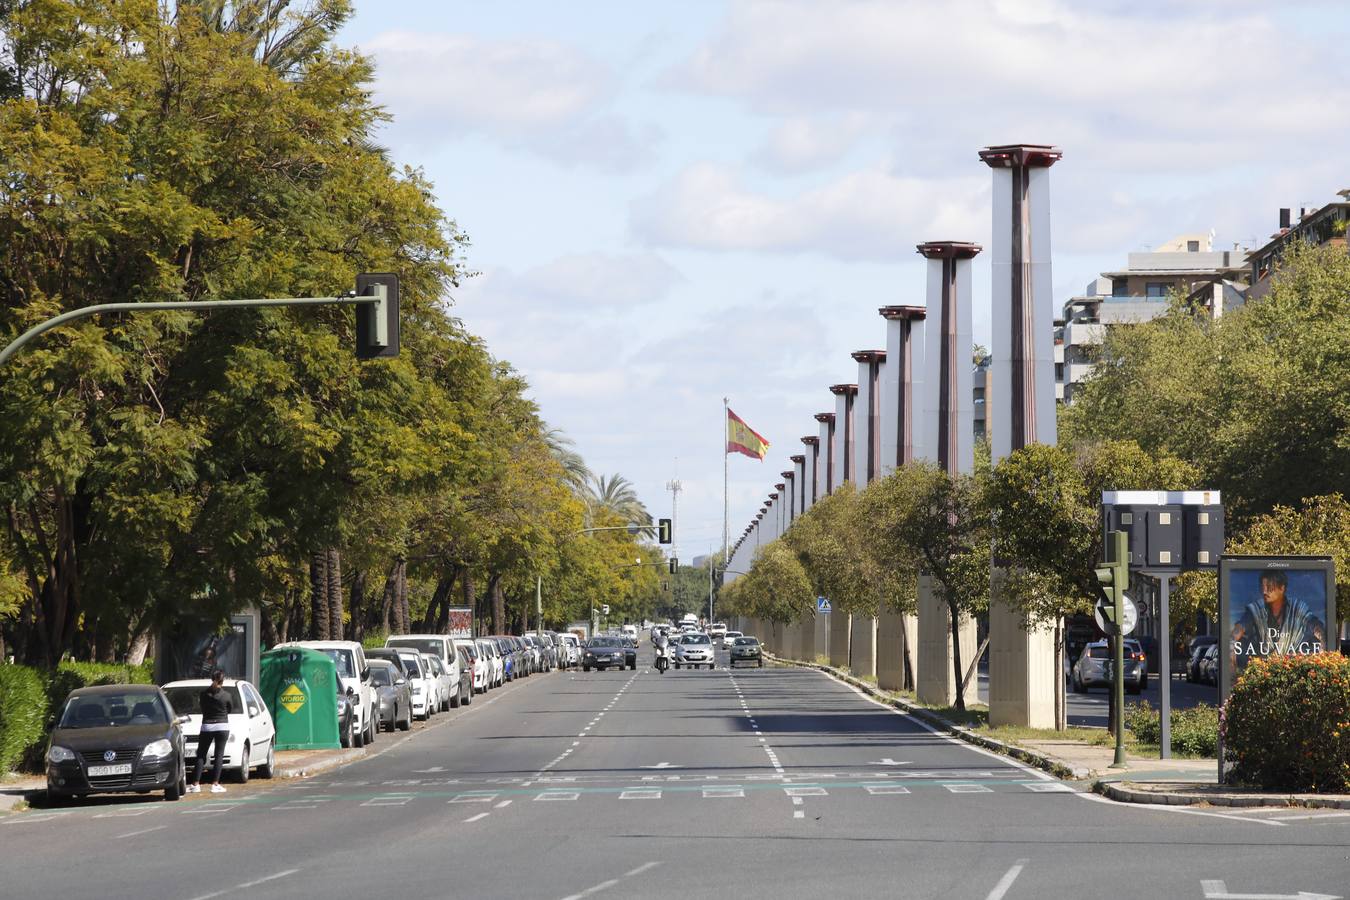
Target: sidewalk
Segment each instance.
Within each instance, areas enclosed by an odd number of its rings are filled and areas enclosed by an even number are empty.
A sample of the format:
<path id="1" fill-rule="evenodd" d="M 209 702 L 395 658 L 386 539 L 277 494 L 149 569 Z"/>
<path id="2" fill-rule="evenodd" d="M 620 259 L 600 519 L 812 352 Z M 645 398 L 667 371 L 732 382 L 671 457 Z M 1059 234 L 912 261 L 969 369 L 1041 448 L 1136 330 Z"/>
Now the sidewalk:
<path id="1" fill-rule="evenodd" d="M 1304 794 L 1250 790 L 1219 784 L 1216 759 L 1160 759 L 1126 753 L 1126 769 L 1113 769 L 1114 748 L 1069 740 L 1021 740 L 1015 743 L 1003 741 L 947 719 L 939 712 L 882 691 L 873 685 L 835 667 L 779 658 L 767 653 L 766 658 L 778 665 L 815 669 L 853 687 L 883 703 L 903 711 L 966 742 L 989 749 L 1065 779 L 1090 783 L 1090 789 L 1115 801 L 1159 805 L 1194 805 L 1240 807 L 1291 807 L 1350 809 L 1350 795 Z"/>

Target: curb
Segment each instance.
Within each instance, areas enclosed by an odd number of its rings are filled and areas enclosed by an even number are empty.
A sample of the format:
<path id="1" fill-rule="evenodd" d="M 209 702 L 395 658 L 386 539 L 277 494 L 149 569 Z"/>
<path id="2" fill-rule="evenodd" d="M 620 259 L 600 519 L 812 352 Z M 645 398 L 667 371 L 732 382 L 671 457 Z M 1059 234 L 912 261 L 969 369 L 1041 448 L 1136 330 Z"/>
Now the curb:
<path id="1" fill-rule="evenodd" d="M 1112 800 L 1126 803 L 1175 806 L 1192 805 L 1239 808 L 1268 807 L 1294 807 L 1350 810 L 1350 796 L 1324 796 L 1301 794 L 1243 793 L 1225 793 L 1209 795 L 1183 792 L 1142 790 L 1131 786 L 1129 782 L 1106 782 L 1098 780 L 1093 783 L 1092 790 Z"/>
<path id="2" fill-rule="evenodd" d="M 1017 760 L 1060 778 L 1081 781 L 1093 777 L 1090 770 L 1069 766 L 1056 758 L 976 733 L 970 729 L 953 723 L 925 708 L 917 706 L 905 700 L 886 695 L 875 686 L 834 667 L 813 663 L 785 660 L 767 653 L 770 660 L 777 665 L 812 669 L 861 690 L 876 700 L 911 715 L 936 729 L 966 742 Z"/>
<path id="3" fill-rule="evenodd" d="M 308 777 L 326 772 L 367 756 L 366 750 L 362 748 L 348 748 L 332 756 L 320 759 L 307 763 L 303 762 L 287 766 L 278 766 L 274 776 L 279 779 L 288 779 Z"/>

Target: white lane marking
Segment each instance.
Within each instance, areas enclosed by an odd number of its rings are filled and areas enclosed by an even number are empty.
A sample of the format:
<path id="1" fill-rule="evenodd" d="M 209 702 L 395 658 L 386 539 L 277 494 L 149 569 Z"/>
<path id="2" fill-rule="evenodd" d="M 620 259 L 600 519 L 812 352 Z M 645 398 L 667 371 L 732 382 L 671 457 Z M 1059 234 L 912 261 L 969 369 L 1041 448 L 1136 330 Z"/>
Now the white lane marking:
<path id="1" fill-rule="evenodd" d="M 136 836 L 168 828 L 168 825 L 162 825 L 131 832 L 115 836 L 115 839 L 122 839 Z"/>
<path id="2" fill-rule="evenodd" d="M 610 879 L 576 894 L 571 895 L 563 900 L 580 900 L 583 898 L 607 889 L 619 883 L 619 879 Z"/>
<path id="3" fill-rule="evenodd" d="M 794 810 L 794 819 L 804 819 L 804 810 Z"/>
<path id="4" fill-rule="evenodd" d="M 794 806 L 799 806 L 803 805 L 804 801 L 803 797 L 797 796 L 792 796 L 791 799 Z"/>
<path id="5" fill-rule="evenodd" d="M 485 812 L 474 815 L 462 821 L 466 823 L 470 823 L 478 821 L 489 816 L 491 814 Z"/>
<path id="6" fill-rule="evenodd" d="M 702 796 L 705 798 L 744 798 L 745 794 L 743 788 L 739 787 L 716 787 L 712 788 L 702 788 Z"/>
<path id="7" fill-rule="evenodd" d="M 663 792 L 659 789 L 630 789 L 622 792 L 619 796 L 619 800 L 642 800 L 661 799 Z"/>
<path id="8" fill-rule="evenodd" d="M 946 783 L 942 786 L 952 793 L 979 793 L 992 792 L 992 789 L 985 785 L 972 783 Z"/>
<path id="9" fill-rule="evenodd" d="M 818 796 L 825 796 L 829 794 L 826 789 L 821 787 L 785 787 L 784 790 L 787 795 L 791 797 Z"/>
<path id="10" fill-rule="evenodd" d="M 1023 787 L 1033 792 L 1045 793 L 1052 792 L 1072 792 L 1072 788 L 1065 784 L 1058 782 L 1038 782 L 1034 783 L 1024 783 Z"/>
<path id="11" fill-rule="evenodd" d="M 45 821 L 49 821 L 70 814 L 69 812 L 54 813 L 38 815 L 27 815 L 4 819 L 0 819 L 0 825 L 29 824 L 33 824 Z"/>
<path id="12" fill-rule="evenodd" d="M 535 796 L 534 801 L 573 801 L 577 800 L 579 796 L 579 792 L 545 791 Z"/>
<path id="13" fill-rule="evenodd" d="M 1290 815 L 1272 816 L 1270 820 L 1279 821 L 1293 821 L 1313 819 L 1335 818 L 1342 817 L 1350 817 L 1350 812 L 1328 812 L 1326 813 L 1320 813 L 1296 815 Z"/>
<path id="14" fill-rule="evenodd" d="M 1027 863 L 1027 859 L 1019 859 L 1015 865 L 1008 871 L 989 894 L 985 900 L 1002 900 Z"/>
<path id="15" fill-rule="evenodd" d="M 136 817 L 154 811 L 155 807 L 141 807 L 125 810 L 119 810 L 97 814 L 92 817 L 95 819 L 125 817 Z"/>
<path id="16" fill-rule="evenodd" d="M 660 862 L 654 861 L 650 861 L 625 873 L 623 877 L 628 878 L 633 877 L 658 866 Z"/>
<path id="17" fill-rule="evenodd" d="M 500 809 L 504 808 L 512 803 L 512 799 L 506 799 L 494 805 L 494 809 Z"/>
<path id="18" fill-rule="evenodd" d="M 494 792 L 492 793 L 466 793 L 458 794 L 447 802 L 450 803 L 487 803 L 496 800 L 498 794 Z"/>
<path id="19" fill-rule="evenodd" d="M 298 873 L 299 869 L 287 870 L 237 885 L 233 887 L 193 897 L 192 900 L 208 900 L 236 891 L 248 889 L 264 883 L 286 877 Z"/>
<path id="20" fill-rule="evenodd" d="M 1123 803 L 1092 793 L 1074 791 L 1073 795 L 1088 801 L 1101 803 L 1120 808 L 1130 808 L 1146 812 L 1162 812 L 1218 818 L 1248 823 L 1287 827 L 1287 823 L 1269 818 L 1255 818 L 1239 815 L 1210 812 L 1177 806 Z"/>
<path id="21" fill-rule="evenodd" d="M 1225 881 L 1221 880 L 1201 880 L 1201 886 L 1206 900 L 1341 900 L 1340 895 L 1329 895 L 1301 891 L 1295 894 L 1257 893 L 1229 893 Z"/>
<path id="22" fill-rule="evenodd" d="M 893 785 L 884 784 L 880 785 L 865 785 L 865 790 L 871 795 L 884 795 L 909 794 L 910 790 L 906 787 L 902 785 Z"/>

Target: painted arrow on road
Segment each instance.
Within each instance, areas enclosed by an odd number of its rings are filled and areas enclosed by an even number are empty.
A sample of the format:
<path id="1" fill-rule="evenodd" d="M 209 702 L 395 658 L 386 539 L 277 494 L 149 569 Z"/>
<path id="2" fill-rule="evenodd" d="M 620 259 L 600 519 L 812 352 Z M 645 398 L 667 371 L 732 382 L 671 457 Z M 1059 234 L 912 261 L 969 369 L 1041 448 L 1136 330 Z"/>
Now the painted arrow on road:
<path id="1" fill-rule="evenodd" d="M 894 766 L 911 764 L 907 761 L 897 761 L 888 757 L 878 761 L 869 762 L 870 765 L 883 765 Z"/>
<path id="2" fill-rule="evenodd" d="M 1223 880 L 1203 880 L 1201 884 L 1206 900 L 1343 900 L 1337 895 L 1327 895 L 1318 893 L 1301 891 L 1297 893 L 1282 894 L 1268 893 L 1229 893 L 1226 884 Z"/>
<path id="3" fill-rule="evenodd" d="M 666 762 L 662 762 L 655 765 L 640 766 L 640 768 L 649 769 L 659 769 L 680 768 L 680 766 Z"/>

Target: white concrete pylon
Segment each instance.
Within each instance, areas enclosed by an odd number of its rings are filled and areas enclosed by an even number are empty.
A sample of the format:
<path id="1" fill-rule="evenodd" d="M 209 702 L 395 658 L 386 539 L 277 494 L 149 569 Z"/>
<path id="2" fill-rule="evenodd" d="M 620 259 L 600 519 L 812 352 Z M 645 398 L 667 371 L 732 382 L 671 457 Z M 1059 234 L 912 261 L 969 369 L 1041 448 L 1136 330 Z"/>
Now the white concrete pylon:
<path id="1" fill-rule="evenodd" d="M 982 249 L 976 244 L 952 241 L 935 241 L 918 245 L 918 252 L 928 260 L 925 342 L 925 437 L 932 435 L 932 444 L 925 447 L 925 454 L 951 474 L 967 473 L 973 469 L 973 412 L 972 379 L 973 319 L 970 275 L 971 261 Z"/>
<path id="2" fill-rule="evenodd" d="M 789 457 L 793 463 L 793 482 L 795 517 L 799 516 L 807 509 L 809 492 L 807 487 L 806 464 L 806 454 L 799 454 Z"/>
<path id="3" fill-rule="evenodd" d="M 804 456 L 805 460 L 803 480 L 804 511 L 808 510 L 816 503 L 819 480 L 818 469 L 820 461 L 820 439 L 815 436 L 803 436 L 801 440 L 805 448 Z"/>
<path id="4" fill-rule="evenodd" d="M 856 474 L 855 483 L 862 487 L 869 483 L 877 476 L 880 451 L 880 439 L 878 418 L 880 403 L 879 391 L 881 372 L 886 360 L 886 350 L 865 350 L 852 353 L 852 357 L 858 364 L 858 385 L 854 411 L 855 443 L 852 470 Z"/>
<path id="5" fill-rule="evenodd" d="M 834 426 L 833 457 L 835 470 L 833 474 L 833 486 L 837 487 L 846 482 L 856 482 L 852 464 L 855 435 L 855 402 L 858 388 L 857 384 L 837 384 L 830 387 L 831 393 L 835 395 L 836 403 Z"/>
<path id="6" fill-rule="evenodd" d="M 833 491 L 835 484 L 835 430 L 836 414 L 831 412 L 822 412 L 813 416 L 819 424 L 819 451 L 816 486 L 817 500 L 822 499 Z"/>
<path id="7" fill-rule="evenodd" d="M 921 428 L 927 423 L 918 405 L 924 397 L 924 335 L 926 308 L 917 306 L 889 306 L 879 309 L 880 314 L 887 320 L 887 361 L 881 372 L 880 409 L 880 459 L 879 474 L 883 477 L 891 471 L 914 459 L 927 457 Z"/>

